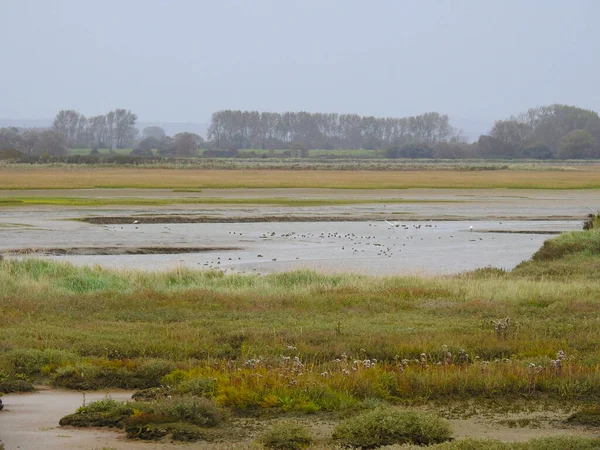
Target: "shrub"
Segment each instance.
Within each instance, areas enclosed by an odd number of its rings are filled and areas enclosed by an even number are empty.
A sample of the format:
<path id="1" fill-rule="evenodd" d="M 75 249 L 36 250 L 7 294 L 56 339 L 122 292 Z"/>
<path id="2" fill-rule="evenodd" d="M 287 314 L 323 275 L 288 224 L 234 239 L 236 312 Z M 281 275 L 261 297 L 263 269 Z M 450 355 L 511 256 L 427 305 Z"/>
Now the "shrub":
<path id="1" fill-rule="evenodd" d="M 274 425 L 271 429 L 266 432 L 259 438 L 259 442 L 263 444 L 266 448 L 278 450 L 299 450 L 309 446 L 314 442 L 309 430 L 305 426 L 289 421 L 285 421 Z"/>
<path id="2" fill-rule="evenodd" d="M 429 445 L 450 440 L 452 432 L 448 422 L 433 416 L 424 413 L 407 411 L 402 412 L 383 409 L 379 409 L 354 417 L 343 422 L 334 429 L 333 438 L 345 447 L 374 448 L 385 445 L 406 444 Z"/>
<path id="3" fill-rule="evenodd" d="M 599 212 L 595 214 L 592 213 L 588 214 L 587 218 L 586 219 L 583 223 L 583 230 L 585 230 L 600 229 L 600 212 Z"/>
<path id="4" fill-rule="evenodd" d="M 133 407 L 126 403 L 120 402 L 107 397 L 105 399 L 90 403 L 91 404 L 79 408 L 76 413 L 68 415 L 60 419 L 59 424 L 62 426 L 68 425 L 78 427 L 112 427 L 123 428 L 128 418 L 132 415 L 134 411 Z"/>

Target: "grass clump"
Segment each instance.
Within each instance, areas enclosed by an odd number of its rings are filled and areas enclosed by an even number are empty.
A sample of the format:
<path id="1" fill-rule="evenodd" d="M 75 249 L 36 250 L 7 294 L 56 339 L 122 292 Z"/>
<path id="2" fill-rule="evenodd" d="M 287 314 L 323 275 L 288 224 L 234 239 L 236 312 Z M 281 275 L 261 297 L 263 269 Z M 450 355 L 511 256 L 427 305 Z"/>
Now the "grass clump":
<path id="1" fill-rule="evenodd" d="M 590 213 L 587 217 L 583 223 L 583 229 L 586 230 L 600 229 L 600 212 L 596 212 L 598 213 Z"/>
<path id="2" fill-rule="evenodd" d="M 89 405 L 80 407 L 76 413 L 68 415 L 60 419 L 59 423 L 61 426 L 90 427 L 110 427 L 123 428 L 129 418 L 134 412 L 133 407 L 126 403 L 120 402 L 107 397 L 107 398 L 91 403 Z"/>
<path id="3" fill-rule="evenodd" d="M 259 441 L 265 448 L 276 450 L 300 450 L 305 448 L 312 444 L 314 440 L 308 428 L 292 421 L 283 421 L 275 425 L 260 436 Z"/>
<path id="4" fill-rule="evenodd" d="M 159 439 L 169 434 L 174 440 L 185 441 L 191 441 L 202 439 L 206 434 L 205 428 L 217 427 L 224 419 L 223 413 L 211 400 L 186 397 L 174 397 L 151 402 L 122 402 L 107 398 L 79 408 L 75 413 L 63 417 L 59 422 L 61 426 L 92 427 L 112 427 L 125 429 L 128 437 L 146 440 Z"/>
<path id="5" fill-rule="evenodd" d="M 450 440 L 452 435 L 452 431 L 448 422 L 434 416 L 424 413 L 408 411 L 395 411 L 387 409 L 378 409 L 347 420 L 336 427 L 333 433 L 333 439 L 343 446 L 365 449 L 375 448 L 386 445 L 403 444 L 430 445 Z"/>

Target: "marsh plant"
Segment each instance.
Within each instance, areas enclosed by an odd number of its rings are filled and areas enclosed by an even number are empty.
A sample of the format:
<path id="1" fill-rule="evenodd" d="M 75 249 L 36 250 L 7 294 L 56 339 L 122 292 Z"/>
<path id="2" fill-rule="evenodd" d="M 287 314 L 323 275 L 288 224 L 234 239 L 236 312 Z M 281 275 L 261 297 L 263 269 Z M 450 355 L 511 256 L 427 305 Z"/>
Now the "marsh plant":
<path id="1" fill-rule="evenodd" d="M 410 411 L 396 411 L 388 409 L 378 409 L 362 414 L 344 421 L 335 428 L 332 437 L 335 441 L 345 447 L 353 447 L 365 449 L 378 447 L 386 445 L 403 444 L 430 445 L 450 440 L 452 436 L 452 431 L 448 422 L 435 416 L 423 413 Z"/>
<path id="2" fill-rule="evenodd" d="M 600 211 L 596 213 L 590 213 L 587 217 L 583 223 L 583 230 L 589 230 L 600 229 Z"/>
<path id="3" fill-rule="evenodd" d="M 311 445 L 314 441 L 309 429 L 307 427 L 292 421 L 284 421 L 276 424 L 267 431 L 261 435 L 258 441 L 266 448 L 276 450 L 301 450 Z"/>
<path id="4" fill-rule="evenodd" d="M 501 339 L 506 339 L 508 338 L 511 321 L 509 317 L 504 318 L 506 319 L 498 319 L 492 321 L 493 326 L 496 336 Z"/>

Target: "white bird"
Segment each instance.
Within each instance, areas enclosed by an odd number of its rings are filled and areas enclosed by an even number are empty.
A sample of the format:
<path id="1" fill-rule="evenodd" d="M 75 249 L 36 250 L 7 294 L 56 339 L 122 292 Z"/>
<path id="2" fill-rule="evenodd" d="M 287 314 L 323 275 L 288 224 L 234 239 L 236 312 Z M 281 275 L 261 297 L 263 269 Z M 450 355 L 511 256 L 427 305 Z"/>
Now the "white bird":
<path id="1" fill-rule="evenodd" d="M 473 230 L 473 226 L 470 226 L 469 228 L 471 233 Z"/>
<path id="2" fill-rule="evenodd" d="M 136 220 L 132 223 L 135 224 L 140 223 L 138 222 L 140 221 Z"/>

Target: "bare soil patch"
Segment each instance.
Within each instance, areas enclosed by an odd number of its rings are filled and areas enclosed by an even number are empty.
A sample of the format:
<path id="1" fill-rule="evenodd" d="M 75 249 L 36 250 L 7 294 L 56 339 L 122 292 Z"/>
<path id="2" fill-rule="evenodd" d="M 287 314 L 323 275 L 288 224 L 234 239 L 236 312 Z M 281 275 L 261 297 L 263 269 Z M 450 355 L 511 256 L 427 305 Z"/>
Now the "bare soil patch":
<path id="1" fill-rule="evenodd" d="M 373 217 L 367 216 L 303 216 L 297 215 L 258 216 L 250 217 L 240 216 L 218 217 L 195 216 L 175 215 L 167 216 L 142 216 L 86 217 L 79 220 L 93 224 L 111 225 L 126 224 L 132 224 L 134 221 L 141 224 L 177 224 L 200 223 L 257 223 L 288 222 L 360 222 L 373 220 Z"/>

